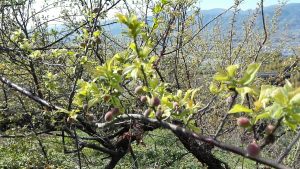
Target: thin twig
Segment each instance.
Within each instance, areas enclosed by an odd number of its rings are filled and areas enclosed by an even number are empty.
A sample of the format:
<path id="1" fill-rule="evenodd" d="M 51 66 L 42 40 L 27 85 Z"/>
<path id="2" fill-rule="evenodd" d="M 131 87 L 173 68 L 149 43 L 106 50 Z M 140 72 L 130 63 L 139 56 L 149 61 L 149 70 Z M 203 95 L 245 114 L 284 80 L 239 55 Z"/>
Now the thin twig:
<path id="1" fill-rule="evenodd" d="M 256 55 L 254 61 L 255 62 L 257 61 L 259 54 L 262 48 L 266 42 L 268 37 L 268 35 L 266 27 L 264 12 L 264 7 L 263 3 L 264 5 L 264 0 L 261 0 L 261 5 L 260 3 L 261 7 L 261 13 L 263 26 L 264 32 L 264 38 L 263 42 L 259 44 L 259 48 L 257 52 L 256 51 Z"/>
<path id="2" fill-rule="evenodd" d="M 278 158 L 276 161 L 277 163 L 281 163 L 286 156 L 288 155 L 292 148 L 300 139 L 300 132 L 299 130 L 296 136 L 288 146 L 285 150 Z"/>

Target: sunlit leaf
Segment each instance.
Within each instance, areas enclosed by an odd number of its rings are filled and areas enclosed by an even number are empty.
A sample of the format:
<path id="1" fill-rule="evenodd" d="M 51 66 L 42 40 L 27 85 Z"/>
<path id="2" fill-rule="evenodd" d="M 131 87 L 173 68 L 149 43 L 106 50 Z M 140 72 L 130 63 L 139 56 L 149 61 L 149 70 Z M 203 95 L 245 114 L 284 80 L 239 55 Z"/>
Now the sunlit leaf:
<path id="1" fill-rule="evenodd" d="M 253 63 L 249 65 L 246 71 L 243 76 L 239 81 L 240 84 L 247 85 L 251 83 L 251 81 L 252 83 L 254 79 L 261 65 L 262 64 L 255 63 Z"/>
<path id="2" fill-rule="evenodd" d="M 298 94 L 297 94 L 291 99 L 289 103 L 293 105 L 300 105 L 300 93 Z"/>
<path id="3" fill-rule="evenodd" d="M 274 101 L 283 106 L 287 106 L 288 104 L 288 94 L 285 90 L 284 92 L 284 89 L 280 87 L 280 88 L 275 89 L 272 93 L 271 96 L 273 97 Z"/>
<path id="4" fill-rule="evenodd" d="M 269 119 L 271 117 L 269 112 L 266 112 L 262 113 L 256 116 L 255 118 L 255 122 L 253 123 L 256 123 L 260 120 L 265 119 Z"/>
<path id="5" fill-rule="evenodd" d="M 234 113 L 241 113 L 242 112 L 246 113 L 250 113 L 254 112 L 250 109 L 242 105 L 238 104 L 234 105 L 234 107 L 227 113 L 231 113 L 229 114 Z"/>
<path id="6" fill-rule="evenodd" d="M 238 71 L 239 65 L 231 65 L 227 67 L 226 70 L 228 74 L 230 77 L 234 77 L 236 74 L 237 69 Z"/>
<path id="7" fill-rule="evenodd" d="M 241 88 L 236 88 L 236 90 L 241 96 L 241 102 L 243 105 L 246 95 L 246 94 L 250 94 L 254 95 L 258 94 L 254 91 L 255 90 L 249 87 L 243 87 Z"/>

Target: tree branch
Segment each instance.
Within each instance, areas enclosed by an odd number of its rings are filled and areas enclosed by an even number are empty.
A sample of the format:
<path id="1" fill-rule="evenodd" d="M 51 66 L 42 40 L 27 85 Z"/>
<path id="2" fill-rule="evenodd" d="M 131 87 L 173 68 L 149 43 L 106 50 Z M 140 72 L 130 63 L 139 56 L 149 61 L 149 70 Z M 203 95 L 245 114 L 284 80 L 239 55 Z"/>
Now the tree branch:
<path id="1" fill-rule="evenodd" d="M 33 100 L 38 103 L 50 109 L 51 110 L 56 110 L 61 109 L 60 107 L 56 106 L 53 105 L 45 100 L 40 98 L 40 97 L 37 96 L 25 89 L 16 84 L 13 83 L 4 77 L 0 75 L 0 81 L 5 84 L 9 87 L 12 88 L 17 91 Z"/>
<path id="2" fill-rule="evenodd" d="M 247 152 L 241 148 L 229 145 L 223 143 L 208 137 L 198 134 L 195 133 L 185 128 L 180 127 L 176 125 L 163 121 L 159 121 L 155 119 L 150 119 L 138 114 L 130 114 L 124 115 L 126 114 L 122 115 L 119 115 L 117 119 L 111 122 L 105 123 L 103 124 L 99 123 L 97 124 L 99 128 L 105 127 L 112 124 L 113 123 L 120 120 L 126 120 L 133 119 L 140 120 L 145 123 L 149 123 L 155 125 L 157 125 L 163 128 L 171 130 L 171 131 L 186 135 L 197 140 L 213 145 L 221 149 L 244 157 L 262 164 L 273 167 L 279 169 L 288 169 L 289 167 L 280 164 L 271 160 L 268 160 L 264 158 L 262 158 L 258 156 L 249 156 Z"/>

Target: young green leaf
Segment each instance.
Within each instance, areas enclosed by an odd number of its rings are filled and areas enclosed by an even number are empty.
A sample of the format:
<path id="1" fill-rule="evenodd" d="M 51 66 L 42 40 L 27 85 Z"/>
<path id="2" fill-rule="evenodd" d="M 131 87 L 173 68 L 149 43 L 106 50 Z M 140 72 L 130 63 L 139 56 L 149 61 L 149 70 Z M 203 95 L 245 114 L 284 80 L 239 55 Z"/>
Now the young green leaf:
<path id="1" fill-rule="evenodd" d="M 227 67 L 226 70 L 228 74 L 230 77 L 234 77 L 235 76 L 237 71 L 239 67 L 239 65 L 231 65 Z"/>
<path id="2" fill-rule="evenodd" d="M 250 109 L 242 105 L 238 104 L 234 105 L 234 107 L 227 113 L 231 113 L 230 114 L 243 112 L 246 113 L 250 113 L 254 112 Z"/>
<path id="3" fill-rule="evenodd" d="M 239 81 L 239 83 L 243 85 L 247 85 L 251 83 L 254 79 L 261 65 L 262 64 L 255 63 L 253 63 L 249 65 L 244 75 Z"/>

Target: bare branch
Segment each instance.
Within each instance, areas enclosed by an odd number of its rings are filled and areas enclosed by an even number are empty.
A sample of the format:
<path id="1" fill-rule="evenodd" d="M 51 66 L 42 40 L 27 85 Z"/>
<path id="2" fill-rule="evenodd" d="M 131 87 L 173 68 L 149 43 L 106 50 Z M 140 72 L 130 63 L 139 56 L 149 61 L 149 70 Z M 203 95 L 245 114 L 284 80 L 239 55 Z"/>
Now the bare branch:
<path id="1" fill-rule="evenodd" d="M 300 131 L 298 131 L 298 134 L 296 136 L 288 146 L 285 150 L 278 158 L 276 161 L 277 163 L 281 163 L 283 160 L 289 153 L 294 145 L 299 141 L 300 137 Z"/>
<path id="2" fill-rule="evenodd" d="M 43 106 L 44 106 L 50 109 L 51 110 L 56 110 L 61 109 L 60 107 L 56 106 L 53 105 L 45 100 L 44 100 L 37 96 L 25 89 L 16 84 L 13 83 L 4 77 L 0 75 L 0 81 L 5 84 L 9 87 L 12 88 L 17 91 L 26 96 L 35 101 Z"/>

